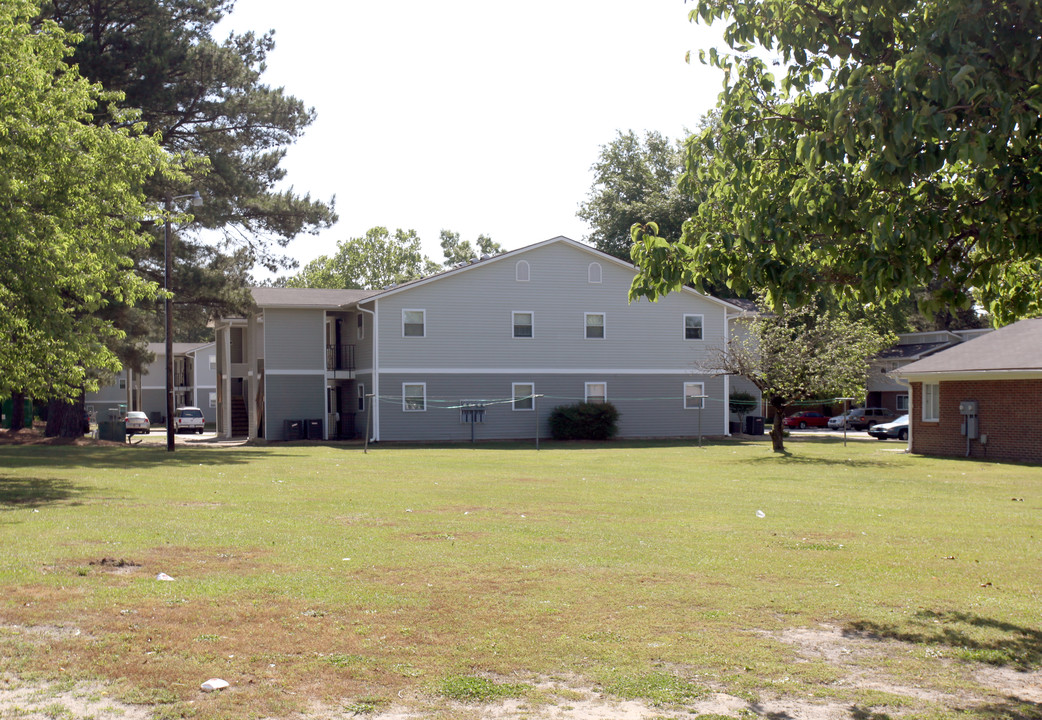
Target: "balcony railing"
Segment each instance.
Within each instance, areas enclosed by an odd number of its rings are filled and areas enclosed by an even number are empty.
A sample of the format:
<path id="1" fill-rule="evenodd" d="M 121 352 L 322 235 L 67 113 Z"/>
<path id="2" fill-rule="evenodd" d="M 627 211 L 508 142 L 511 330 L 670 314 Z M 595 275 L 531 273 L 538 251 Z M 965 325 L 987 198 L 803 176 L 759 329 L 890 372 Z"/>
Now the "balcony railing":
<path id="1" fill-rule="evenodd" d="M 331 344 L 326 346 L 326 366 L 327 370 L 355 370 L 355 345 L 343 345 Z"/>

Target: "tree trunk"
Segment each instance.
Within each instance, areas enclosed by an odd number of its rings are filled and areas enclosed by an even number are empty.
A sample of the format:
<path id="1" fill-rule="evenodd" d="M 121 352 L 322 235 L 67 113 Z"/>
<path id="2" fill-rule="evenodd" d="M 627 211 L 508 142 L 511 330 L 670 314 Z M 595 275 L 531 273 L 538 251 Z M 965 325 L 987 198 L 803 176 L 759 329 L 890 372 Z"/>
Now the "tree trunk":
<path id="1" fill-rule="evenodd" d="M 25 403 L 25 397 L 24 393 L 18 392 L 12 393 L 11 430 L 12 434 L 24 428 L 25 424 L 25 415 L 24 411 Z"/>
<path id="2" fill-rule="evenodd" d="M 45 431 L 45 436 L 50 437 L 77 438 L 82 437 L 84 433 L 83 427 L 84 421 L 84 398 L 81 396 L 71 403 L 61 400 L 51 400 L 48 404 L 48 416 Z"/>
<path id="3" fill-rule="evenodd" d="M 783 433 L 784 405 L 772 400 L 771 406 L 773 410 L 773 424 L 771 432 L 772 446 L 772 451 L 781 453 L 785 452 Z"/>

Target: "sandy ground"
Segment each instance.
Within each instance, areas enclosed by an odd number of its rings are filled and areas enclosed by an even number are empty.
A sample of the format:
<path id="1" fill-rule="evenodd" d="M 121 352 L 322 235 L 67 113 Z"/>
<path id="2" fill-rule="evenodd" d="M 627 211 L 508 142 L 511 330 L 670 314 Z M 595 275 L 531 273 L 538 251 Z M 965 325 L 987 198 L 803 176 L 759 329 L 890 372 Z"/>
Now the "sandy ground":
<path id="1" fill-rule="evenodd" d="M 642 701 L 626 701 L 604 695 L 574 679 L 536 681 L 535 700 L 513 699 L 491 704 L 464 704 L 420 696 L 403 698 L 400 704 L 367 709 L 346 698 L 339 707 L 314 706 L 305 714 L 263 720 L 345 720 L 362 716 L 374 720 L 418 720 L 422 718 L 517 720 L 670 720 L 707 715 L 741 718 L 760 717 L 772 720 L 845 720 L 877 716 L 881 708 L 864 709 L 841 703 L 783 696 L 765 696 L 755 704 L 724 692 L 714 692 L 680 706 L 656 707 Z M 834 686 L 877 690 L 902 700 L 879 717 L 899 718 L 926 704 L 956 710 L 1023 702 L 1042 709 L 1042 671 L 1026 673 L 1005 668 L 979 665 L 962 665 L 969 681 L 962 690 L 945 692 L 934 687 L 902 684 L 886 674 L 886 662 L 860 662 L 867 659 L 882 660 L 908 653 L 911 648 L 898 641 L 852 635 L 834 627 L 794 628 L 772 637 L 792 645 L 804 660 L 825 660 L 842 674 Z M 151 720 L 153 713 L 148 706 L 122 704 L 111 698 L 112 690 L 101 684 L 51 684 L 28 682 L 9 675 L 0 676 L 0 720 Z M 201 691 L 192 704 L 203 708 L 209 696 Z M 955 661 L 938 659 L 950 667 Z"/>

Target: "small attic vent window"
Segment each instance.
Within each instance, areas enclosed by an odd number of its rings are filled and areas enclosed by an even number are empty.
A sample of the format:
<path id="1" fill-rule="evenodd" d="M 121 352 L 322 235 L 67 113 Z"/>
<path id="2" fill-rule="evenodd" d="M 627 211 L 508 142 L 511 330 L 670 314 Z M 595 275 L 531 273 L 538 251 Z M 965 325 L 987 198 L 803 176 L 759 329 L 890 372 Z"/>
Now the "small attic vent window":
<path id="1" fill-rule="evenodd" d="M 522 260 L 517 262 L 516 267 L 516 282 L 530 282 L 530 267 L 527 261 Z"/>
<path id="2" fill-rule="evenodd" d="M 595 284 L 600 284 L 602 281 L 602 269 L 600 263 L 594 262 L 588 266 L 588 283 Z"/>

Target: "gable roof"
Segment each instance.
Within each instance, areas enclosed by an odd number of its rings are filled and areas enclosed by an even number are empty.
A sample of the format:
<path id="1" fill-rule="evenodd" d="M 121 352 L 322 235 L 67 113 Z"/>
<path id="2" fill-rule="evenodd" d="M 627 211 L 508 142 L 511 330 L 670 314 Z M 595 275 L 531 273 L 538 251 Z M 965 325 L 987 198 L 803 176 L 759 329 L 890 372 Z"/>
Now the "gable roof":
<path id="1" fill-rule="evenodd" d="M 337 307 L 353 304 L 376 294 L 380 291 L 351 289 L 276 288 L 272 287 L 255 287 L 250 289 L 255 303 L 261 308 L 322 308 Z"/>
<path id="2" fill-rule="evenodd" d="M 553 244 L 564 244 L 592 255 L 599 261 L 608 262 L 627 269 L 636 274 L 637 270 L 634 265 L 590 246 L 573 240 L 564 236 L 557 236 L 551 239 L 499 254 L 489 258 L 476 260 L 461 266 L 450 269 L 440 273 L 382 290 L 373 292 L 362 300 L 378 300 L 450 276 L 466 272 L 511 258 L 518 258 L 523 255 Z M 681 291 L 703 298 L 740 313 L 747 312 L 745 308 L 731 302 L 700 293 L 688 287 L 683 287 Z"/>
<path id="3" fill-rule="evenodd" d="M 185 343 L 172 342 L 172 350 L 174 355 L 184 355 L 215 344 L 214 340 L 207 342 Z M 147 350 L 156 355 L 165 355 L 165 342 L 157 342 L 153 343 L 147 343 Z"/>
<path id="4" fill-rule="evenodd" d="M 1042 375 L 1042 318 L 1024 320 L 964 342 L 900 368 L 893 373 L 908 378 L 923 379 L 944 375 L 978 375 L 986 373 L 1007 376 L 1015 374 Z"/>
<path id="5" fill-rule="evenodd" d="M 950 346 L 953 342 L 939 342 L 933 343 L 899 344 L 891 347 L 879 353 L 875 358 L 883 360 L 906 359 L 915 360 L 934 353 L 940 350 Z"/>

